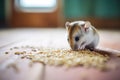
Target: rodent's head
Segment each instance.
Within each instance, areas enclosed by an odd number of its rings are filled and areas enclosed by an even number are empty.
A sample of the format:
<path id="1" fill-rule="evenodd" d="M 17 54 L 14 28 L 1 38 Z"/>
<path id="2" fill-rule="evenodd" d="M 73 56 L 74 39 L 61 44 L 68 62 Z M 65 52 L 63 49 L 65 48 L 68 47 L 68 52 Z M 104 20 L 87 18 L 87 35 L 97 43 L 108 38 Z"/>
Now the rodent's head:
<path id="1" fill-rule="evenodd" d="M 82 42 L 80 41 L 84 41 L 84 37 L 85 37 L 87 33 L 88 35 L 90 24 L 90 22 L 88 21 L 76 21 L 74 22 L 73 22 L 69 23 L 71 22 L 66 22 L 65 24 L 67 31 L 67 37 L 68 43 L 69 43 L 71 48 L 74 50 L 78 50 L 79 44 Z"/>

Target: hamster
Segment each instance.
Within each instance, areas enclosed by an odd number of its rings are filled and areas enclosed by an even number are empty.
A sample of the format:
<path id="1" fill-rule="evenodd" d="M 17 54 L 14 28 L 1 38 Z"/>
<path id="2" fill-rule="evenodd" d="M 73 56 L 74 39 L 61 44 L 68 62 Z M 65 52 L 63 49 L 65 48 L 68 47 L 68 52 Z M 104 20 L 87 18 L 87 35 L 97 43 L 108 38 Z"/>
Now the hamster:
<path id="1" fill-rule="evenodd" d="M 93 27 L 89 21 L 75 21 L 73 22 L 66 22 L 65 25 L 67 32 L 67 39 L 69 44 L 73 51 L 74 50 L 80 50 L 85 49 L 94 50 L 97 46 L 99 42 L 99 36 L 98 32 L 95 28 L 94 25 Z"/>

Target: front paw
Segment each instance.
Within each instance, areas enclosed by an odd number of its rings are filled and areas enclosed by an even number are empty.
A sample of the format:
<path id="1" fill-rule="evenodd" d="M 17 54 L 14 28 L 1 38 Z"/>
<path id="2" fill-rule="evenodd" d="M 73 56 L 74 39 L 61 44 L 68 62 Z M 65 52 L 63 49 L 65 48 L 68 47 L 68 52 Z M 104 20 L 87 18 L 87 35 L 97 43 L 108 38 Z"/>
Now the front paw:
<path id="1" fill-rule="evenodd" d="M 85 48 L 85 46 L 79 46 L 78 50 L 84 50 Z"/>
<path id="2" fill-rule="evenodd" d="M 85 48 L 91 51 L 94 51 L 95 48 L 93 47 L 86 46 Z"/>

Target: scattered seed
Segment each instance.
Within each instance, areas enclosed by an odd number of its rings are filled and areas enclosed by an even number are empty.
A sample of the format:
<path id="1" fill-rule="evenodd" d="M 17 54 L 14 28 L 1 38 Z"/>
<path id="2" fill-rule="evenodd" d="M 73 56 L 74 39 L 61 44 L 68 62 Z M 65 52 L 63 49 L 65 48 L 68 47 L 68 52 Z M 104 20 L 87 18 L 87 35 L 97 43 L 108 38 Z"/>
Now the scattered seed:
<path id="1" fill-rule="evenodd" d="M 45 49 L 44 50 L 40 50 L 39 52 L 39 50 L 35 53 L 31 53 L 30 51 L 29 53 L 25 52 L 27 53 L 25 57 L 27 57 L 25 58 L 29 59 L 34 62 L 39 62 L 45 64 L 58 66 L 60 65 L 64 65 L 68 67 L 79 66 L 81 65 L 87 68 L 92 67 L 100 68 L 102 71 L 102 69 L 106 69 L 105 64 L 109 59 L 109 56 L 107 55 L 103 55 L 93 51 L 85 50 L 78 51 L 66 50 L 61 50 L 63 49 L 59 50 Z M 23 52 L 15 52 L 15 54 L 20 55 L 26 54 Z M 24 58 L 24 57 L 20 57 L 23 58 Z"/>
<path id="2" fill-rule="evenodd" d="M 33 52 L 37 52 L 37 50 L 36 49 L 32 49 Z"/>
<path id="3" fill-rule="evenodd" d="M 25 52 L 15 52 L 16 56 L 17 55 L 25 54 Z"/>
<path id="4" fill-rule="evenodd" d="M 21 59 L 24 59 L 25 57 L 26 56 L 22 56 Z"/>
<path id="5" fill-rule="evenodd" d="M 5 52 L 5 54 L 9 54 L 9 52 Z"/>
<path id="6" fill-rule="evenodd" d="M 14 49 L 19 49 L 19 47 L 14 47 Z"/>

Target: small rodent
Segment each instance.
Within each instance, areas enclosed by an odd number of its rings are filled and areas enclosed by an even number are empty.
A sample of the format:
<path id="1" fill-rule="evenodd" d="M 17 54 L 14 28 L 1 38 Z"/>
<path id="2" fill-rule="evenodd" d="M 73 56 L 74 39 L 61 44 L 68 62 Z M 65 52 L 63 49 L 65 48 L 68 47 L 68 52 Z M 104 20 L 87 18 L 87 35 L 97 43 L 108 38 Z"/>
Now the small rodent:
<path id="1" fill-rule="evenodd" d="M 68 42 L 70 46 L 72 49 L 73 50 L 78 50 L 85 49 L 94 50 L 98 44 L 99 42 L 99 36 L 98 31 L 94 28 L 96 27 L 93 27 L 89 21 L 76 21 L 72 22 L 66 22 L 65 24 L 67 31 L 67 36 Z"/>

